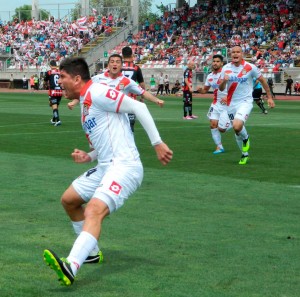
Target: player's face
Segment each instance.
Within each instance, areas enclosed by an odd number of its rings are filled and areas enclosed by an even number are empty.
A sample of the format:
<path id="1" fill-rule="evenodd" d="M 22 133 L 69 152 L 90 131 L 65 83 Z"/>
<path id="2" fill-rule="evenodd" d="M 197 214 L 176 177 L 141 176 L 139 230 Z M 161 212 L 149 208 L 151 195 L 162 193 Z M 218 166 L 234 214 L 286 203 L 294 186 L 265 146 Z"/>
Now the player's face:
<path id="1" fill-rule="evenodd" d="M 122 62 L 120 58 L 118 57 L 111 57 L 108 64 L 109 73 L 111 77 L 117 77 L 121 72 L 122 66 Z"/>
<path id="2" fill-rule="evenodd" d="M 223 63 L 219 58 L 214 58 L 212 64 L 212 68 L 214 71 L 218 71 L 221 67 L 222 69 Z"/>
<path id="3" fill-rule="evenodd" d="M 188 65 L 187 65 L 190 70 L 192 70 L 196 67 L 195 66 L 194 62 L 189 62 Z"/>
<path id="4" fill-rule="evenodd" d="M 240 63 L 243 59 L 243 53 L 241 47 L 237 46 L 231 49 L 231 54 L 232 62 L 235 64 L 240 64 Z"/>
<path id="5" fill-rule="evenodd" d="M 78 99 L 80 94 L 75 92 L 76 88 L 75 88 L 77 84 L 76 84 L 78 77 L 76 76 L 74 77 L 69 74 L 63 70 L 61 70 L 60 77 L 58 81 L 58 82 L 63 90 L 63 94 L 68 100 Z"/>

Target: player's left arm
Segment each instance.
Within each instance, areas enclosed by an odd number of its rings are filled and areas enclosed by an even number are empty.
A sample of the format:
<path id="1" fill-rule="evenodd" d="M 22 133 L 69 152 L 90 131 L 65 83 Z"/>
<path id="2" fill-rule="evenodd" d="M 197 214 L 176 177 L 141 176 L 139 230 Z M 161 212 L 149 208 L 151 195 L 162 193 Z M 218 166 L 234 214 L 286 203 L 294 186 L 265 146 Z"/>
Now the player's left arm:
<path id="1" fill-rule="evenodd" d="M 275 106 L 274 100 L 273 100 L 271 92 L 268 84 L 264 77 L 261 75 L 257 80 L 260 82 L 264 89 L 266 93 L 267 97 L 268 106 L 272 108 L 276 107 Z"/>
<path id="2" fill-rule="evenodd" d="M 209 91 L 210 87 L 211 86 L 205 86 L 204 87 L 200 87 L 196 90 L 200 93 L 203 94 L 205 94 Z"/>

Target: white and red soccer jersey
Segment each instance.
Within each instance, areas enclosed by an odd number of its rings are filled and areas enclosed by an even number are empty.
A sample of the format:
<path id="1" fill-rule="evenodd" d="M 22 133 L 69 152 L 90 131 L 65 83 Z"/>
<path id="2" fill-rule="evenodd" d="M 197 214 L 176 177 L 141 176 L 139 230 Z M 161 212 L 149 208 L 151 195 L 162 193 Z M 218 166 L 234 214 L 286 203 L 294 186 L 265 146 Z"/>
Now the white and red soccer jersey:
<path id="1" fill-rule="evenodd" d="M 224 66 L 221 73 L 221 79 L 224 79 L 224 75 L 226 74 L 230 77 L 227 86 L 227 104 L 230 105 L 235 104 L 242 101 L 253 101 L 252 93 L 253 91 L 253 77 L 257 78 L 261 77 L 261 73 L 259 69 L 254 65 L 247 62 L 243 60 L 240 66 L 236 67 L 233 63 L 229 63 Z"/>
<path id="2" fill-rule="evenodd" d="M 81 115 L 82 126 L 91 145 L 98 153 L 98 162 L 104 163 L 113 160 L 117 162 L 127 162 L 139 160 L 139 154 L 135 144 L 134 138 L 130 128 L 129 121 L 126 113 L 118 113 L 123 100 L 126 95 L 104 84 L 94 83 L 90 80 L 83 88 L 80 93 Z"/>
<path id="3" fill-rule="evenodd" d="M 145 90 L 140 87 L 136 82 L 120 73 L 118 77 L 114 79 L 109 76 L 109 72 L 107 71 L 103 73 L 92 77 L 92 81 L 94 82 L 101 83 L 108 85 L 108 86 L 116 89 L 131 97 L 134 97 L 130 94 L 139 95 L 143 95 L 145 91 Z"/>
<path id="4" fill-rule="evenodd" d="M 219 72 L 215 73 L 213 72 L 208 75 L 206 79 L 205 84 L 206 87 L 210 87 L 213 89 L 213 93 L 214 95 L 212 104 L 215 104 L 220 101 L 227 96 L 227 90 L 221 91 L 219 89 L 220 80 L 221 70 Z"/>

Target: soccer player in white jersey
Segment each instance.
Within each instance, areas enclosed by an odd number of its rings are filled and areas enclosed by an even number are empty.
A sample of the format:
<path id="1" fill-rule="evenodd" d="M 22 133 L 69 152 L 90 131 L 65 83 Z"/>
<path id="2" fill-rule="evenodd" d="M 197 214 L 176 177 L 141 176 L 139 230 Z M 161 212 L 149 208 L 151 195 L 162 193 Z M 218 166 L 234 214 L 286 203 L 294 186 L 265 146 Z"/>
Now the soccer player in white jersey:
<path id="1" fill-rule="evenodd" d="M 97 165 L 73 181 L 62 197 L 62 205 L 72 221 L 74 228 L 79 234 L 67 258 L 59 258 L 53 251 L 48 249 L 44 250 L 44 260 L 56 273 L 62 285 L 72 285 L 79 269 L 93 250 L 97 249 L 100 234 L 104 218 L 121 207 L 124 203 L 137 189 L 141 185 L 143 177 L 143 168 L 126 113 L 134 113 L 147 133 L 159 161 L 166 166 L 172 159 L 173 153 L 166 144 L 162 141 L 154 122 L 145 104 L 131 98 L 115 89 L 103 84 L 95 83 L 91 80 L 88 66 L 85 59 L 78 58 L 67 58 L 60 63 L 61 76 L 59 82 L 64 90 L 66 99 L 80 98 L 82 125 L 89 143 L 93 150 L 88 153 L 79 149 L 74 149 L 72 156 L 75 162 L 82 163 L 98 161 Z"/>
<path id="2" fill-rule="evenodd" d="M 207 115 L 210 121 L 210 126 L 212 138 L 216 146 L 216 150 L 212 154 L 220 154 L 226 152 L 222 144 L 221 136 L 220 132 L 225 133 L 231 126 L 227 111 L 227 90 L 221 91 L 219 90 L 220 76 L 223 64 L 223 56 L 218 54 L 213 56 L 212 65 L 212 71 L 207 77 L 203 88 L 198 88 L 198 93 L 204 94 L 208 92 L 212 87 L 214 96 Z"/>
<path id="3" fill-rule="evenodd" d="M 155 97 L 149 92 L 140 87 L 134 80 L 123 75 L 122 70 L 122 58 L 119 54 L 114 54 L 109 57 L 108 62 L 108 70 L 103 73 L 97 75 L 92 77 L 93 82 L 102 83 L 114 88 L 133 98 L 136 98 L 136 96 L 143 96 L 143 98 L 155 103 L 161 107 L 164 105 L 164 101 Z M 68 103 L 68 108 L 73 109 L 75 105 L 77 105 L 79 101 L 75 99 Z M 132 131 L 134 131 L 133 124 L 131 126 Z"/>
<path id="4" fill-rule="evenodd" d="M 232 122 L 233 130 L 234 128 L 237 143 L 242 153 L 242 156 L 239 162 L 240 165 L 246 165 L 249 158 L 250 139 L 245 126 L 246 121 L 250 114 L 253 107 L 253 99 L 252 95 L 253 85 L 253 78 L 256 77 L 266 91 L 268 106 L 273 109 L 275 106 L 269 87 L 266 81 L 258 68 L 254 65 L 247 62 L 243 59 L 243 54 L 241 46 L 234 46 L 231 50 L 231 63 L 226 64 L 223 68 L 221 74 L 221 82 L 218 88 L 222 91 L 227 90 L 227 99 L 228 113 L 229 117 Z"/>

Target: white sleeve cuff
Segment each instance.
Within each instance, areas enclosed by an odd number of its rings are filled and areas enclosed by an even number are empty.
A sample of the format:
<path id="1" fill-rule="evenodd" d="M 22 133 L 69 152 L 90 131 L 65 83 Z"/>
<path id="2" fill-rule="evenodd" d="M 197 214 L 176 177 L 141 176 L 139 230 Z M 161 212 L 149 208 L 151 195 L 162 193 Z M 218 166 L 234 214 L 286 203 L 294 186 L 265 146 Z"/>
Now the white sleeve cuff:
<path id="1" fill-rule="evenodd" d="M 144 103 L 139 102 L 128 97 L 129 99 L 124 98 L 119 110 L 120 112 L 131 113 L 136 115 L 136 117 L 139 121 L 145 130 L 151 142 L 152 146 L 162 143 L 161 137 L 160 136 L 153 119 L 147 107 Z"/>
<path id="2" fill-rule="evenodd" d="M 87 154 L 90 156 L 91 160 L 91 162 L 95 161 L 97 158 L 98 153 L 96 152 L 98 151 L 94 150 L 92 151 L 91 151 Z"/>

